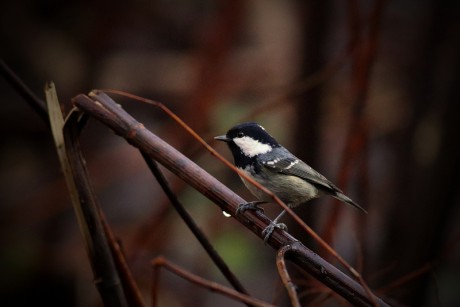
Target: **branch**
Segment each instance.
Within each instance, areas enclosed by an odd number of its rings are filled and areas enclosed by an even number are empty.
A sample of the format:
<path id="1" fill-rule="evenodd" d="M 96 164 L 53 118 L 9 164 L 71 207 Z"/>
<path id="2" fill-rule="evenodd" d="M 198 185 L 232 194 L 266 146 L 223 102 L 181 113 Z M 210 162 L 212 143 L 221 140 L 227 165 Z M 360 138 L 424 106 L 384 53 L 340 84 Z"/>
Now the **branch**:
<path id="1" fill-rule="evenodd" d="M 70 114 L 66 125 L 64 125 L 64 121 L 55 89 L 54 84 L 48 84 L 45 89 L 47 99 L 47 103 L 51 128 L 61 166 L 76 214 L 77 218 L 85 243 L 86 249 L 93 273 L 96 286 L 99 291 L 102 300 L 106 306 L 128 306 L 106 237 L 99 213 L 99 209 L 89 183 L 86 169 L 79 145 L 77 123 L 79 114 L 74 110 Z"/>
<path id="2" fill-rule="evenodd" d="M 257 211 L 235 216 L 238 205 L 247 202 L 175 149 L 147 129 L 127 113 L 106 94 L 98 92 L 92 94 L 92 98 L 81 94 L 73 98 L 73 103 L 80 109 L 108 126 L 134 146 L 160 163 L 220 207 L 221 210 L 232 214 L 234 218 L 262 239 L 262 232 L 271 222 L 266 216 Z M 358 306 L 371 306 L 374 298 L 382 307 L 387 304 L 372 294 L 372 299 L 368 297 L 362 286 L 304 246 L 285 231 L 275 231 L 268 242 L 269 245 L 276 249 L 289 244 L 293 246 L 292 255 L 290 259 L 326 285 L 352 303 Z"/>
<path id="3" fill-rule="evenodd" d="M 276 262 L 279 274 L 284 285 L 288 293 L 291 303 L 293 307 L 299 307 L 301 306 L 296 290 L 296 286 L 292 281 L 286 267 L 285 258 L 286 253 L 291 249 L 291 245 L 286 245 L 278 250 Z"/>
<path id="4" fill-rule="evenodd" d="M 214 292 L 217 292 L 222 294 L 233 299 L 238 300 L 252 306 L 268 307 L 272 307 L 274 306 L 257 299 L 256 299 L 244 294 L 242 294 L 234 290 L 225 287 L 214 282 L 209 281 L 193 274 L 185 270 L 174 264 L 162 257 L 158 257 L 152 260 L 153 272 L 153 281 L 152 298 L 153 306 L 156 306 L 157 297 L 156 292 L 158 284 L 158 279 L 159 267 L 163 267 L 167 269 L 173 273 L 189 281 L 196 284 L 209 289 Z"/>
<path id="5" fill-rule="evenodd" d="M 206 236 L 196 224 L 192 218 L 184 208 L 183 206 L 171 189 L 165 177 L 159 168 L 155 160 L 152 159 L 144 153 L 142 152 L 144 159 L 173 206 L 190 230 L 195 236 L 217 267 L 229 282 L 238 292 L 249 295 L 247 291 L 236 277 L 231 271 L 224 261 L 210 243 Z"/>
<path id="6" fill-rule="evenodd" d="M 46 107 L 45 102 L 37 97 L 30 89 L 10 68 L 0 57 L 0 73 L 10 84 L 17 92 L 34 110 L 44 121 L 45 123 L 49 124 L 47 110 L 46 112 Z"/>

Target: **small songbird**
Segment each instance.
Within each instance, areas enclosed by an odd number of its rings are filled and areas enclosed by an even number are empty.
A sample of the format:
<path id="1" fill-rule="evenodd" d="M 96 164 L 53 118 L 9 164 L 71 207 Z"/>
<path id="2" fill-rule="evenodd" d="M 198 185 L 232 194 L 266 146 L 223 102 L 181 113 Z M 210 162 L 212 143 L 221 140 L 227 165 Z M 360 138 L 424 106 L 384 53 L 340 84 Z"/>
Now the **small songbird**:
<path id="1" fill-rule="evenodd" d="M 364 209 L 348 197 L 331 182 L 304 162 L 296 157 L 280 144 L 261 126 L 253 121 L 236 125 L 224 135 L 215 137 L 215 139 L 226 142 L 232 152 L 235 166 L 280 198 L 285 204 L 292 208 L 325 194 L 329 195 L 341 201 L 351 205 L 367 213 Z M 258 204 L 273 201 L 271 197 L 241 177 L 242 181 L 248 189 L 259 201 L 243 204 L 238 208 L 237 213 L 250 209 L 255 210 L 261 210 Z M 275 228 L 287 229 L 285 225 L 276 223 L 285 214 L 284 209 L 263 232 L 265 242 L 270 237 Z"/>

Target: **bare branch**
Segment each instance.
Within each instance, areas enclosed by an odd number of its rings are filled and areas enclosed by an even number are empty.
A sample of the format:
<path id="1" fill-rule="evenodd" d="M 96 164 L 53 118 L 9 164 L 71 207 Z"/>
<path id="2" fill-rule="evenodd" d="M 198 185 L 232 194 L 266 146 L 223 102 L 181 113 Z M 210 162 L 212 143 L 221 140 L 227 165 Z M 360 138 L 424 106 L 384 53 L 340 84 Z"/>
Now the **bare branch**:
<path id="1" fill-rule="evenodd" d="M 102 211 L 100 211 L 101 219 L 104 229 L 112 254 L 114 262 L 121 280 L 126 299 L 130 307 L 141 307 L 145 305 L 140 291 L 130 269 L 129 268 L 126 259 L 119 242 L 116 240 L 111 228 L 108 224 L 105 216 Z"/>
<path id="2" fill-rule="evenodd" d="M 301 306 L 296 290 L 296 286 L 292 281 L 286 267 L 285 258 L 285 254 L 291 249 L 291 245 L 286 245 L 278 250 L 276 261 L 277 266 L 279 274 L 284 285 L 288 293 L 291 303 L 293 307 L 299 307 Z"/>
<path id="3" fill-rule="evenodd" d="M 91 265 L 96 286 L 99 291 L 102 300 L 106 306 L 128 306 L 114 262 L 111 253 L 101 221 L 99 213 L 99 209 L 89 183 L 85 164 L 81 155 L 77 134 L 77 117 L 79 116 L 75 110 L 70 114 L 68 122 L 64 126 L 64 121 L 61 111 L 55 88 L 53 84 L 46 85 L 46 93 L 50 122 L 55 143 L 59 158 L 77 217 L 82 234 L 86 244 L 86 249 Z"/>
<path id="4" fill-rule="evenodd" d="M 47 114 L 45 102 L 37 97 L 31 90 L 0 57 L 0 74 L 4 76 L 4 77 L 17 92 L 32 108 L 44 121 L 44 122 L 48 124 L 48 114 Z"/>
<path id="5" fill-rule="evenodd" d="M 269 307 L 274 305 L 266 303 L 262 301 L 240 293 L 236 291 L 225 287 L 214 282 L 209 281 L 193 274 L 185 270 L 174 264 L 162 257 L 158 257 L 151 261 L 152 263 L 154 275 L 153 277 L 154 281 L 153 285 L 156 287 L 152 289 L 152 293 L 153 305 L 156 306 L 156 288 L 158 285 L 158 268 L 163 267 L 175 274 L 191 282 L 201 286 L 210 290 L 211 291 L 220 293 L 226 296 L 253 306 Z"/>

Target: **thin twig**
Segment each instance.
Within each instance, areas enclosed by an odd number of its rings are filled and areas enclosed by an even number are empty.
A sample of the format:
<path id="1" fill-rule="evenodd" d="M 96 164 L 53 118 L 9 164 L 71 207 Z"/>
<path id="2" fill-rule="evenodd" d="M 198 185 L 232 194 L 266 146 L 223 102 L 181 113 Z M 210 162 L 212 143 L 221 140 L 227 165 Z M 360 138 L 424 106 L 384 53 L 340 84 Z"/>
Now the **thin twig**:
<path id="1" fill-rule="evenodd" d="M 16 91 L 34 110 L 43 120 L 47 124 L 49 124 L 47 111 L 46 110 L 46 106 L 45 102 L 37 97 L 30 89 L 14 72 L 0 57 L 0 74 L 4 76 L 4 77 Z"/>
<path id="2" fill-rule="evenodd" d="M 419 268 L 407 274 L 387 285 L 383 287 L 378 289 L 377 291 L 381 293 L 387 293 L 396 288 L 398 288 L 405 284 L 406 284 L 414 280 L 420 276 L 429 273 L 433 268 L 433 264 L 429 262 Z"/>
<path id="3" fill-rule="evenodd" d="M 116 240 L 111 228 L 108 224 L 107 220 L 104 215 L 102 211 L 100 211 L 101 220 L 107 237 L 108 243 L 111 249 L 114 261 L 116 265 L 121 281 L 123 285 L 123 289 L 127 300 L 130 307 L 141 307 L 145 305 L 143 300 L 142 295 L 134 279 L 126 261 L 126 258 L 122 250 L 120 244 Z"/>
<path id="4" fill-rule="evenodd" d="M 319 86 L 324 83 L 329 79 L 345 65 L 349 56 L 353 53 L 353 49 L 346 48 L 346 49 L 327 65 L 322 68 L 322 69 L 299 81 L 295 84 L 284 90 L 284 93 L 276 95 L 268 101 L 255 107 L 242 117 L 239 121 L 240 122 L 246 121 L 253 118 L 263 112 L 271 111 L 277 108 L 285 108 L 287 103 L 293 102 L 295 97 L 305 93 Z"/>
<path id="5" fill-rule="evenodd" d="M 221 285 L 214 282 L 211 282 L 187 271 L 183 269 L 162 257 L 158 257 L 152 260 L 152 264 L 154 275 L 154 286 L 158 288 L 158 268 L 162 267 L 179 276 L 193 283 L 208 289 L 213 292 L 217 292 L 230 298 L 236 300 L 243 302 L 247 304 L 255 306 L 267 307 L 274 306 L 265 302 L 240 293 L 232 289 L 227 288 Z M 154 307 L 156 303 L 156 294 L 153 294 L 152 296 Z M 152 293 L 156 293 L 156 290 L 157 288 L 152 289 Z"/>
<path id="6" fill-rule="evenodd" d="M 145 153 L 141 152 L 144 159 L 173 206 L 183 220 L 208 254 L 217 267 L 229 282 L 238 292 L 249 295 L 248 291 L 243 286 L 237 278 L 231 271 L 225 262 L 220 256 L 209 241 L 206 236 L 196 224 L 193 219 L 189 214 L 171 189 L 165 177 L 159 168 L 156 162 Z"/>
<path id="7" fill-rule="evenodd" d="M 301 306 L 296 290 L 296 286 L 292 281 L 286 267 L 285 258 L 286 253 L 290 251 L 292 245 L 286 245 L 279 249 L 277 254 L 276 261 L 278 272 L 285 287 L 288 293 L 291 303 L 293 307 L 299 307 Z"/>
<path id="8" fill-rule="evenodd" d="M 387 285 L 382 287 L 377 290 L 380 293 L 386 293 L 407 283 L 411 282 L 420 276 L 432 272 L 444 259 L 444 258 L 452 254 L 452 249 L 457 248 L 460 242 L 460 236 L 457 236 L 446 245 L 447 247 L 442 249 L 438 257 L 427 262 L 420 267 L 402 276 L 396 280 Z"/>

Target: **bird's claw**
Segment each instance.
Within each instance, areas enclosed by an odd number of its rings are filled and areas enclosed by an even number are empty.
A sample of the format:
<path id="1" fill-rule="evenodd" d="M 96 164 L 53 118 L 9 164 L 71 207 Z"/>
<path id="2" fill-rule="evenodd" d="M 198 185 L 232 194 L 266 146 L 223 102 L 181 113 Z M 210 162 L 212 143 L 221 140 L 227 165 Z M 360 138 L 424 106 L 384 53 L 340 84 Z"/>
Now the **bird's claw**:
<path id="1" fill-rule="evenodd" d="M 262 232 L 262 234 L 264 238 L 264 242 L 267 243 L 268 240 L 276 228 L 286 231 L 287 231 L 287 227 L 284 223 L 280 223 L 274 224 L 276 223 L 271 223 L 270 225 L 265 228 Z"/>
<path id="2" fill-rule="evenodd" d="M 264 209 L 259 206 L 258 205 L 265 202 L 262 201 L 254 201 L 245 203 L 239 205 L 236 211 L 236 215 L 237 215 L 246 211 L 247 210 L 262 211 L 260 212 L 264 213 Z"/>

